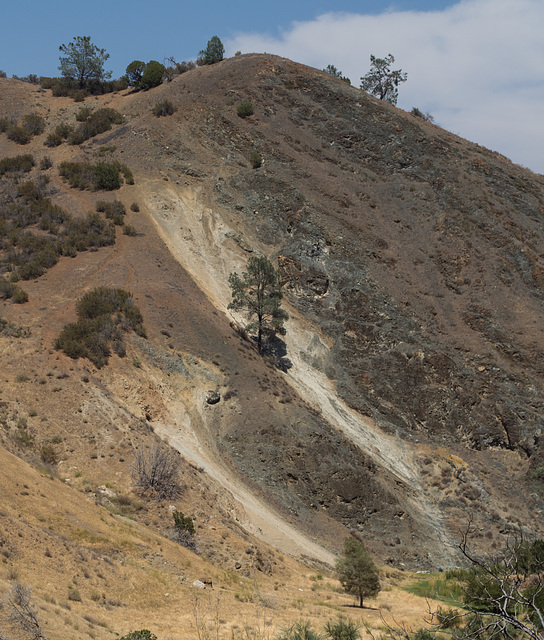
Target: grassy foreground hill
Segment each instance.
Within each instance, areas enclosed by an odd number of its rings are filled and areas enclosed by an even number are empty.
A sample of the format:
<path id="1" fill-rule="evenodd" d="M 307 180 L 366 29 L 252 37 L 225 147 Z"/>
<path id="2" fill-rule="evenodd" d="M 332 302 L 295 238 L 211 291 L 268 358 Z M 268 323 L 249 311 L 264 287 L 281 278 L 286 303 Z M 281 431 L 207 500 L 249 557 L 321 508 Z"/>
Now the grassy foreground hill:
<path id="1" fill-rule="evenodd" d="M 3 368 L 1 391 L 2 484 L 8 507 L 1 512 L 4 558 L 2 580 L 19 577 L 33 587 L 60 637 L 92 631 L 100 637 L 152 625 L 164 635 L 189 629 L 191 590 L 178 579 L 211 573 L 233 603 L 224 625 L 233 625 L 240 601 L 253 611 L 249 590 L 269 589 L 276 624 L 312 615 L 324 620 L 346 598 L 310 579 L 331 564 L 349 530 L 357 530 L 382 564 L 411 569 L 445 568 L 461 562 L 455 548 L 459 530 L 471 515 L 476 527 L 476 545 L 487 551 L 499 548 L 514 525 L 542 536 L 542 307 L 544 179 L 495 154 L 369 96 L 321 72 L 272 56 L 251 54 L 193 70 L 149 92 L 86 98 L 84 108 L 113 108 L 124 120 L 79 144 L 43 145 L 59 126 L 77 127 L 82 105 L 19 81 L 0 79 L 0 116 L 16 122 L 33 113 L 44 119 L 44 129 L 23 146 L 0 133 L 0 158 L 31 154 L 35 165 L 27 172 L 6 173 L 0 180 L 3 211 L 23 206 L 22 184 L 31 179 L 52 203 L 82 221 L 100 200 L 123 202 L 127 214 L 115 226 L 115 244 L 64 254 L 42 275 L 16 282 L 30 296 L 26 304 L 3 301 L 0 315 L 7 323 L 0 336 Z M 263 253 L 278 262 L 290 315 L 282 364 L 259 357 L 252 343 L 242 339 L 229 312 L 228 273 L 243 269 L 249 255 Z M 53 347 L 64 325 L 76 319 L 76 300 L 97 286 L 127 289 L 142 312 L 147 335 L 126 334 L 124 358 L 114 354 L 101 369 L 85 359 L 73 360 Z M 132 489 L 131 465 L 138 450 L 149 446 L 160 437 L 180 452 L 182 492 L 175 500 L 155 502 Z M 58 174 L 62 162 L 126 166 L 135 177 L 113 191 L 75 190 Z M 193 517 L 199 556 L 167 541 L 172 505 Z M 31 222 L 27 228 L 38 237 L 62 237 L 63 223 L 54 230 Z M 155 117 L 152 108 L 166 99 L 177 109 L 171 116 Z M 249 100 L 254 114 L 241 118 L 236 107 Z M 208 390 L 221 392 L 219 404 L 206 404 Z M 85 604 L 68 600 L 68 588 L 78 590 Z M 83 611 L 110 626 L 79 621 Z M 319 566 L 302 570 L 290 557 Z M 118 575 L 105 558 L 119 558 Z"/>

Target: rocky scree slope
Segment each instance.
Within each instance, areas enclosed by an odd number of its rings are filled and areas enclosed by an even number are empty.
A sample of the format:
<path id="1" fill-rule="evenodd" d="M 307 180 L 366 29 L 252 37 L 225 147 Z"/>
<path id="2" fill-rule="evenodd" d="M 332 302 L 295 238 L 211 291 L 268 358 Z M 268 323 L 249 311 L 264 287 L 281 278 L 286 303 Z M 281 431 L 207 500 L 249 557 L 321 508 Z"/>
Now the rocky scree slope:
<path id="1" fill-rule="evenodd" d="M 188 251 L 198 232 L 207 257 L 195 262 L 195 249 L 185 265 L 223 310 L 228 302 L 225 278 L 234 263 L 240 267 L 253 250 L 278 259 L 291 307 L 308 323 L 316 343 L 305 352 L 306 361 L 327 378 L 345 404 L 418 453 L 411 463 L 447 528 L 462 523 L 469 509 L 477 509 L 484 527 L 499 531 L 518 518 L 532 527 L 542 504 L 533 484 L 534 471 L 540 461 L 543 332 L 538 321 L 542 303 L 542 253 L 543 179 L 497 155 L 316 71 L 279 58 L 254 55 L 190 72 L 159 90 L 179 107 L 167 124 L 134 119 L 134 130 L 147 141 L 142 159 L 152 158 L 171 192 L 159 206 L 151 197 L 150 207 L 170 236 L 183 226 L 175 241 Z M 332 506 L 330 499 L 316 501 L 321 509 L 372 535 L 394 530 L 409 511 L 409 486 L 393 489 L 402 506 L 381 518 L 384 501 L 357 472 L 361 485 L 348 481 Z M 285 479 L 285 447 L 266 452 L 265 434 L 241 424 L 220 441 L 242 470 L 270 488 L 279 474 Z M 515 469 L 520 496 L 513 499 L 503 479 L 504 469 Z M 236 116 L 236 105 L 250 99 L 256 111 L 245 120 Z M 312 479 L 319 476 L 315 458 L 302 461 Z M 249 158 L 254 150 L 263 156 L 263 167 L 252 169 Z M 299 495 L 313 481 L 294 475 Z M 419 482 L 411 489 L 420 494 Z"/>

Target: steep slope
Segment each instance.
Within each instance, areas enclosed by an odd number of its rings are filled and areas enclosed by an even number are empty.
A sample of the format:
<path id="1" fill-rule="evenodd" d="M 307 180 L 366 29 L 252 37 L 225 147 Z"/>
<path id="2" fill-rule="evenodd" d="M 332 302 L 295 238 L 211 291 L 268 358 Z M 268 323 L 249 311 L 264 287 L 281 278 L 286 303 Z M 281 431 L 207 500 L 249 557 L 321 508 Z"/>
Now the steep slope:
<path id="1" fill-rule="evenodd" d="M 126 123 L 77 147 L 42 148 L 43 135 L 28 148 L 54 159 L 50 188 L 57 202 L 78 212 L 92 209 L 98 195 L 68 190 L 54 170 L 63 159 L 115 157 L 132 167 L 137 183 L 118 192 L 127 206 L 137 200 L 141 212 L 130 217 L 141 237 L 119 236 L 115 247 L 63 260 L 43 277 L 26 285 L 31 301 L 21 308 L 4 304 L 3 316 L 32 327 L 30 339 L 0 338 L 12 368 L 7 409 L 24 412 L 37 403 L 54 426 L 31 423 L 40 440 L 62 428 L 66 443 L 65 465 L 81 464 L 128 487 L 130 450 L 144 442 L 149 427 L 172 443 L 199 472 L 187 465 L 188 490 L 182 506 L 202 518 L 219 518 L 240 536 L 239 525 L 286 552 L 329 561 L 348 529 L 357 529 L 383 561 L 422 569 L 457 564 L 456 531 L 473 514 L 483 548 L 498 544 L 516 522 L 538 534 L 542 530 L 540 494 L 532 490 L 530 476 L 540 462 L 543 333 L 536 319 L 541 309 L 543 180 L 501 157 L 376 100 L 320 72 L 276 57 L 253 55 L 195 69 L 150 92 L 91 98 L 88 105 L 114 107 L 125 115 Z M 127 357 L 99 370 L 48 351 L 81 291 L 100 284 L 125 287 L 134 293 L 148 326 L 148 340 L 132 339 Z M 228 273 L 242 269 L 253 251 L 277 259 L 284 280 L 290 320 L 281 368 L 261 359 L 230 325 L 229 303 Z M 47 134 L 58 122 L 71 120 L 79 106 L 66 99 L 54 99 L 27 86 L 5 81 L 1 108 L 12 118 L 37 109 L 47 117 Z M 70 376 L 55 395 L 39 378 L 55 366 Z M 219 552 L 210 541 L 205 553 L 229 568 L 236 556 L 235 543 Z M 165 98 L 178 107 L 175 115 L 155 119 L 150 108 Z M 242 100 L 252 101 L 256 114 L 243 120 L 235 112 Z M 212 408 L 203 400 L 207 389 L 221 390 L 223 400 Z M 17 385 L 15 375 L 32 363 L 31 386 Z M 22 149 L 1 136 L 1 155 L 14 155 Z M 77 433 L 94 434 L 92 458 Z M 263 166 L 253 170 L 249 157 L 254 150 L 263 155 Z M 199 492 L 199 474 L 212 493 Z M 134 356 L 143 366 L 129 365 Z"/>

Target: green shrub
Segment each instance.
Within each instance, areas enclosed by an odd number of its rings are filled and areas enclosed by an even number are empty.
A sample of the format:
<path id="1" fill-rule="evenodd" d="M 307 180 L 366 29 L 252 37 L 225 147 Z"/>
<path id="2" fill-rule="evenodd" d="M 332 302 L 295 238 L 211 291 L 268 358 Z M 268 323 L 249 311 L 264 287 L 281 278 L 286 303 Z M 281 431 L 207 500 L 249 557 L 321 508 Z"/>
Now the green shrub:
<path id="1" fill-rule="evenodd" d="M 111 354 L 110 343 L 118 355 L 124 356 L 123 331 L 134 330 L 138 335 L 145 336 L 145 332 L 142 315 L 134 303 L 131 294 L 121 289 L 109 289 L 105 287 L 100 287 L 85 294 L 76 304 L 76 310 L 78 317 L 78 321 L 65 326 L 55 343 L 55 348 L 60 349 L 68 356 L 75 359 L 82 357 L 89 359 L 99 368 L 106 364 Z"/>
<path id="2" fill-rule="evenodd" d="M 23 304 L 27 302 L 28 302 L 29 296 L 28 298 L 28 293 L 19 287 L 17 285 L 14 293 L 12 297 L 13 302 L 17 304 Z"/>
<path id="3" fill-rule="evenodd" d="M 332 640 L 358 640 L 361 636 L 359 626 L 353 621 L 341 617 L 335 622 L 328 621 L 325 627 L 325 635 Z"/>
<path id="4" fill-rule="evenodd" d="M 161 84 L 165 70 L 165 66 L 155 60 L 151 60 L 146 66 L 140 81 L 140 87 L 144 90 L 148 90 Z"/>
<path id="5" fill-rule="evenodd" d="M 134 237 L 138 235 L 136 228 L 134 226 L 125 224 L 123 228 L 123 234 L 131 237 Z"/>
<path id="6" fill-rule="evenodd" d="M 73 130 L 73 127 L 67 123 L 61 123 L 57 125 L 55 129 L 55 133 L 61 137 L 61 138 L 66 139 L 69 137 Z"/>
<path id="7" fill-rule="evenodd" d="M 126 182 L 129 186 L 134 184 L 134 179 L 132 171 L 130 169 L 127 165 L 121 165 L 120 168 L 121 172 L 122 172 Z"/>
<path id="8" fill-rule="evenodd" d="M 89 118 L 92 112 L 91 108 L 87 106 L 80 108 L 79 110 L 75 115 L 75 117 L 76 121 L 81 122 L 86 122 Z"/>
<path id="9" fill-rule="evenodd" d="M 14 125 L 10 125 L 7 129 L 6 133 L 8 138 L 13 141 L 19 144 L 24 145 L 29 143 L 31 139 L 32 135 L 24 128 L 19 126 Z"/>
<path id="10" fill-rule="evenodd" d="M 116 161 L 111 163 L 100 161 L 93 165 L 88 162 L 62 162 L 59 167 L 59 174 L 73 187 L 82 190 L 115 190 L 120 188 L 122 183 L 120 172 L 131 171 L 127 168 L 123 167 Z"/>
<path id="11" fill-rule="evenodd" d="M 75 588 L 69 587 L 68 590 L 68 600 L 79 602 L 81 602 L 82 599 L 79 590 Z"/>
<path id="12" fill-rule="evenodd" d="M 276 636 L 276 640 L 320 640 L 321 637 L 319 633 L 312 629 L 309 622 L 297 622 L 280 630 L 279 634 Z"/>
<path id="13" fill-rule="evenodd" d="M 59 175 L 64 178 L 65 178 L 72 188 L 78 188 L 82 190 L 86 189 L 91 190 L 94 186 L 94 178 L 93 165 L 88 162 L 68 162 L 64 161 L 59 166 Z"/>
<path id="14" fill-rule="evenodd" d="M 152 111 L 154 115 L 158 117 L 171 115 L 175 113 L 176 109 L 172 103 L 167 100 L 158 103 L 153 107 Z"/>
<path id="15" fill-rule="evenodd" d="M 43 144 L 46 146 L 51 147 L 56 147 L 62 144 L 64 142 L 63 141 L 62 137 L 57 134 L 53 132 L 53 133 L 48 134 Z"/>
<path id="16" fill-rule="evenodd" d="M 141 629 L 143 630 L 133 631 L 122 637 L 118 640 L 157 640 L 157 636 L 152 633 L 146 629 Z"/>
<path id="17" fill-rule="evenodd" d="M 56 464 L 58 460 L 57 457 L 57 453 L 54 447 L 51 443 L 47 443 L 41 446 L 40 452 L 40 456 L 43 462 L 47 464 Z"/>
<path id="18" fill-rule="evenodd" d="M 115 190 L 120 188 L 122 183 L 120 173 L 120 168 L 118 163 L 98 162 L 94 165 L 94 181 L 95 189 L 100 190 Z"/>
<path id="19" fill-rule="evenodd" d="M 186 531 L 194 535 L 195 533 L 195 529 L 193 521 L 190 517 L 184 515 L 182 511 L 175 510 L 172 515 L 174 520 L 175 526 L 178 529 Z"/>
<path id="20" fill-rule="evenodd" d="M 140 210 L 139 205 L 135 202 L 133 202 L 130 207 L 130 210 L 134 212 L 139 212 Z"/>
<path id="21" fill-rule="evenodd" d="M 32 136 L 38 135 L 44 132 L 45 126 L 45 121 L 42 117 L 35 113 L 31 113 L 24 116 L 22 122 L 22 127 Z"/>
<path id="22" fill-rule="evenodd" d="M 96 212 L 104 212 L 106 218 L 111 219 L 115 216 L 124 216 L 126 213 L 126 209 L 123 203 L 117 200 L 111 202 L 101 201 L 97 201 L 96 206 Z"/>
<path id="23" fill-rule="evenodd" d="M 9 120 L 8 119 L 4 117 L 0 117 L 0 133 L 5 133 L 8 128 L 10 124 Z"/>
<path id="24" fill-rule="evenodd" d="M 251 102 L 247 101 L 244 101 L 239 104 L 237 108 L 237 115 L 243 118 L 250 116 L 254 113 L 254 108 Z"/>
<path id="25" fill-rule="evenodd" d="M 8 299 L 12 298 L 16 291 L 18 287 L 13 283 L 8 281 L 4 278 L 0 276 L 0 298 L 4 299 Z"/>
<path id="26" fill-rule="evenodd" d="M 262 156 L 256 151 L 252 152 L 252 153 L 250 158 L 252 167 L 255 169 L 260 168 L 262 165 Z"/>
<path id="27" fill-rule="evenodd" d="M 75 145 L 81 144 L 85 141 L 95 136 L 105 132 L 111 129 L 113 124 L 122 124 L 124 120 L 123 116 L 118 112 L 110 108 L 103 108 L 93 111 L 88 107 L 84 107 L 76 114 L 76 118 L 81 124 L 69 134 L 68 140 L 70 144 Z"/>
<path id="28" fill-rule="evenodd" d="M 6 173 L 11 172 L 29 172 L 35 166 L 33 155 L 28 154 L 18 156 L 0 159 L 0 176 L 2 176 Z"/>

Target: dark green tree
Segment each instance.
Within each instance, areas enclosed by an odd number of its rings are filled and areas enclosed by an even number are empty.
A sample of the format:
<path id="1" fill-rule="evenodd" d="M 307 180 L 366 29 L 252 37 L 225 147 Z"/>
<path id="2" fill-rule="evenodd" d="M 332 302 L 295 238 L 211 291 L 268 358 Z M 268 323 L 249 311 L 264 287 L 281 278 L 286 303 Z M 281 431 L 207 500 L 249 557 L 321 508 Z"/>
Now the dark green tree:
<path id="1" fill-rule="evenodd" d="M 91 81 L 101 81 L 111 78 L 112 72 L 104 70 L 104 63 L 109 58 L 109 54 L 103 49 L 100 49 L 92 43 L 89 36 L 78 36 L 73 38 L 72 42 L 68 44 L 63 44 L 59 47 L 59 51 L 63 54 L 59 58 L 60 63 L 59 68 L 61 72 L 62 76 L 70 80 L 77 81 L 79 88 L 86 88 Z"/>
<path id="2" fill-rule="evenodd" d="M 157 61 L 151 59 L 147 64 L 140 81 L 140 87 L 144 90 L 148 90 L 161 84 L 165 70 L 165 66 Z"/>
<path id="3" fill-rule="evenodd" d="M 242 273 L 241 277 L 235 273 L 229 274 L 229 283 L 232 293 L 232 301 L 227 308 L 238 311 L 243 310 L 247 311 L 249 323 L 245 329 L 251 333 L 256 332 L 258 349 L 262 353 L 263 337 L 266 333 L 278 333 L 285 336 L 284 322 L 289 318 L 287 312 L 281 308 L 282 292 L 278 273 L 268 258 L 264 257 L 250 257 L 247 264 L 247 271 Z"/>
<path id="4" fill-rule="evenodd" d="M 130 86 L 139 87 L 143 75 L 146 69 L 146 63 L 138 60 L 134 60 L 127 66 L 126 71 L 126 75 Z"/>
<path id="5" fill-rule="evenodd" d="M 377 58 L 373 55 L 370 56 L 371 66 L 370 70 L 361 80 L 360 88 L 386 102 L 396 105 L 398 97 L 398 86 L 407 80 L 407 74 L 401 70 L 392 70 L 391 66 L 394 62 L 395 58 L 391 53 L 386 58 L 382 59 Z"/>
<path id="6" fill-rule="evenodd" d="M 204 65 L 211 65 L 224 59 L 224 47 L 218 36 L 214 36 L 208 41 L 206 49 L 199 51 L 199 64 Z"/>
<path id="7" fill-rule="evenodd" d="M 353 538 L 348 538 L 345 540 L 343 556 L 337 560 L 336 567 L 342 586 L 346 592 L 357 597 L 359 601 L 359 605 L 362 609 L 364 598 L 375 597 L 381 589 L 379 578 L 379 572 L 363 543 Z"/>

